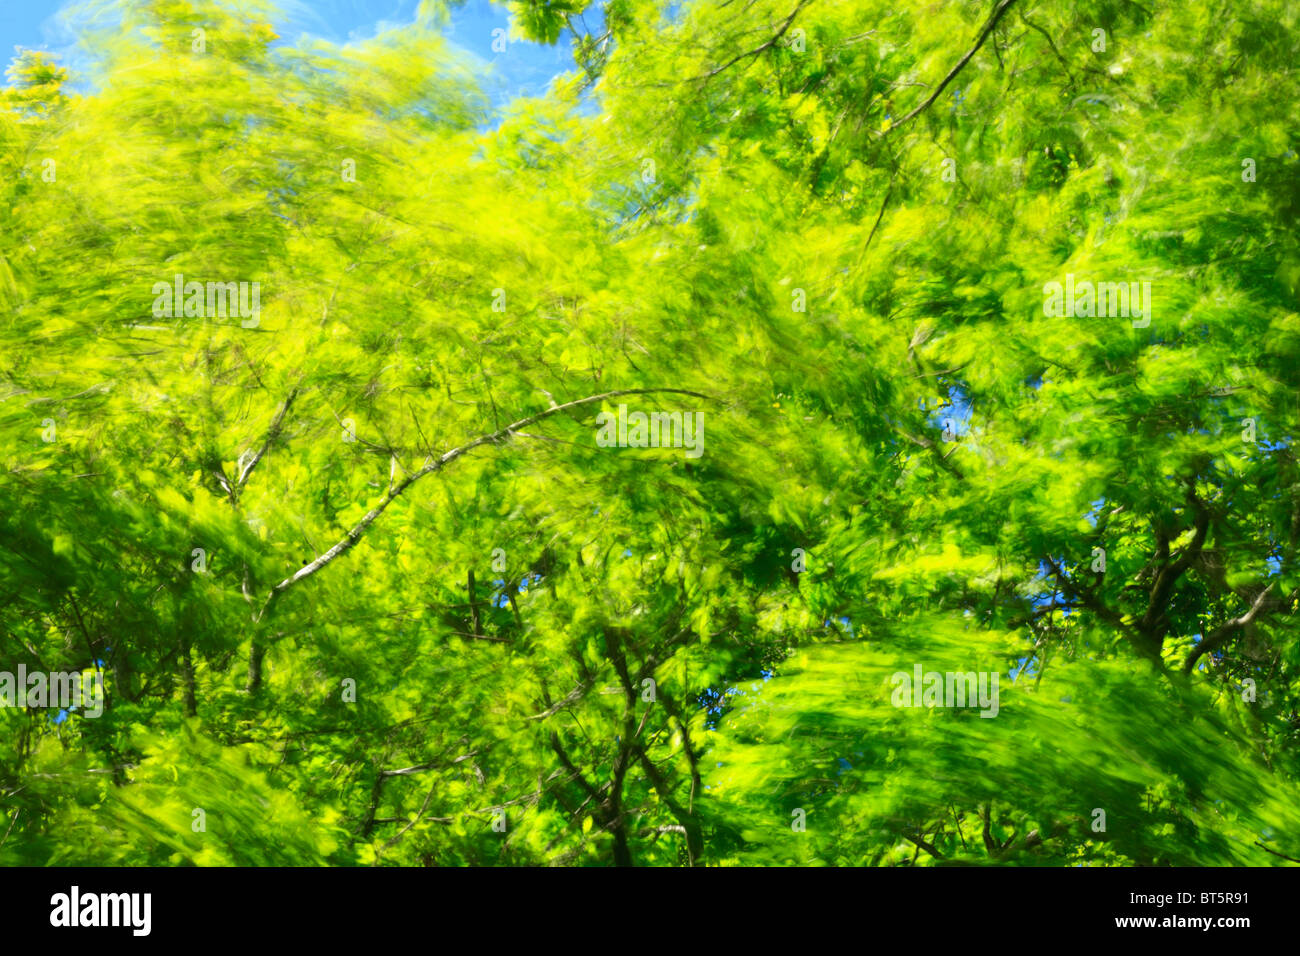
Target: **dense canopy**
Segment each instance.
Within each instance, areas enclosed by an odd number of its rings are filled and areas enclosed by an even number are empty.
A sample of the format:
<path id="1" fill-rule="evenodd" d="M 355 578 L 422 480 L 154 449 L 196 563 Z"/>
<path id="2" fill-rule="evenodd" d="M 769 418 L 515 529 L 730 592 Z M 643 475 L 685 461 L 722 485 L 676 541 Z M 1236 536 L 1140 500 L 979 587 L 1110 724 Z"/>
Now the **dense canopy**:
<path id="1" fill-rule="evenodd" d="M 444 35 L 456 6 L 425 0 L 415 22 L 348 45 L 278 37 L 282 14 L 259 0 L 100 0 L 84 9 L 90 73 L 76 78 L 40 52 L 18 55 L 0 106 L 0 668 L 102 679 L 103 707 L 0 706 L 0 863 L 171 865 L 1283 864 L 1300 856 L 1300 473 L 1294 447 L 1300 410 L 1300 8 L 1289 0 L 997 0 L 624 0 L 509 3 L 514 43 L 572 43 L 575 66 L 543 96 L 492 107 L 479 68 Z M 996 678 L 994 707 L 899 705 L 899 673 Z"/>

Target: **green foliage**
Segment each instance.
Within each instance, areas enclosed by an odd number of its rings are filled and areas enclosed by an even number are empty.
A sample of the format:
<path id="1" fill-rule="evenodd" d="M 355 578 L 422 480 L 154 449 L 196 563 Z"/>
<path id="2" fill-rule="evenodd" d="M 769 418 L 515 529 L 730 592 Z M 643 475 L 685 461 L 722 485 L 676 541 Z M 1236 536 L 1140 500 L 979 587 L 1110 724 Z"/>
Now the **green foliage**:
<path id="1" fill-rule="evenodd" d="M 95 3 L 92 92 L 69 94 L 64 71 L 40 53 L 16 59 L 0 113 L 0 671 L 101 671 L 104 714 L 0 707 L 0 863 L 134 865 L 1273 864 L 1300 856 L 1296 739 L 1300 726 L 1300 475 L 1294 451 L 1300 382 L 1300 158 L 1295 4 L 1265 0 L 1217 13 L 1199 4 L 779 2 L 604 3 L 602 36 L 576 33 L 583 3 L 507 3 L 519 32 L 541 43 L 575 30 L 575 72 L 494 118 L 472 72 L 439 33 L 447 5 L 423 3 L 416 23 L 350 46 L 280 41 L 270 5 L 217 0 Z M 705 451 L 598 446 L 596 416 L 619 408 L 702 413 Z M 999 674 L 999 710 L 894 707 L 891 676 L 924 670 Z M 1046 315 L 1045 285 L 1066 279 L 1151 283 L 1150 318 Z M 261 284 L 256 320 L 156 311 L 158 291 L 184 280 Z"/>

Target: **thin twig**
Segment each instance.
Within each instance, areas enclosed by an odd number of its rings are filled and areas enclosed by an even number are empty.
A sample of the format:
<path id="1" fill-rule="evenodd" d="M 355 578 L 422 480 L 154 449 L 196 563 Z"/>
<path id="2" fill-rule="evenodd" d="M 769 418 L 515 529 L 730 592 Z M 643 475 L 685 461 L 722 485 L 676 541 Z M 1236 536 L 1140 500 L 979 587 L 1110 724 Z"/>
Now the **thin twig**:
<path id="1" fill-rule="evenodd" d="M 1001 0 L 989 18 L 973 45 L 938 85 L 932 94 L 918 106 L 895 123 L 886 131 L 885 136 L 907 123 L 933 104 L 949 84 L 961 71 L 985 42 L 1003 16 L 1017 0 Z"/>
<path id="2" fill-rule="evenodd" d="M 694 78 L 700 80 L 708 79 L 719 74 L 741 60 L 758 55 L 774 46 L 787 31 L 802 8 L 813 0 L 800 0 L 796 7 L 783 22 L 776 32 L 768 41 L 753 49 L 737 55 L 727 62 L 703 75 Z"/>

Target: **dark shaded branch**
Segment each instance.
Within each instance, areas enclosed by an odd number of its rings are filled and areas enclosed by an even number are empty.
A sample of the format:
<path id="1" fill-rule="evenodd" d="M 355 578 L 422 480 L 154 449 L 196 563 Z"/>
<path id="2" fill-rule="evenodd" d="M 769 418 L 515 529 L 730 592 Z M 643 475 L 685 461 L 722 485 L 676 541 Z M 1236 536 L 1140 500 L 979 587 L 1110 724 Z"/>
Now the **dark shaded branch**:
<path id="1" fill-rule="evenodd" d="M 553 731 L 550 736 L 550 744 L 552 749 L 556 754 L 565 770 L 569 772 L 590 799 L 599 799 L 599 791 L 589 783 L 569 757 L 563 747 L 557 732 Z"/>
<path id="2" fill-rule="evenodd" d="M 1127 631 L 1128 627 L 1121 615 L 1102 603 L 1095 590 L 1086 588 L 1079 582 L 1068 577 L 1054 559 L 1049 556 L 1045 560 L 1057 581 L 1057 589 L 1066 594 L 1069 603 L 1080 603 L 1098 616 L 1098 618 L 1122 631 Z"/>
<path id="3" fill-rule="evenodd" d="M 892 195 L 893 185 L 892 180 L 890 185 L 886 192 L 871 230 L 864 244 L 863 249 L 864 254 L 869 247 L 879 227 L 889 201 Z"/>
<path id="4" fill-rule="evenodd" d="M 1287 860 L 1291 862 L 1300 864 L 1300 859 L 1294 858 L 1273 850 L 1258 841 L 1254 841 L 1254 845 L 1273 855 Z"/>
<path id="5" fill-rule="evenodd" d="M 638 746 L 639 761 L 657 795 L 677 820 L 687 840 L 688 862 L 690 866 L 695 866 L 703 850 L 703 839 L 698 820 L 674 798 L 671 786 L 650 759 L 643 746 Z"/>
<path id="6" fill-rule="evenodd" d="M 802 8 L 813 0 L 800 0 L 796 7 L 783 22 L 775 33 L 768 41 L 753 49 L 737 55 L 722 65 L 694 79 L 705 80 L 717 75 L 743 59 L 756 56 L 776 45 L 787 31 Z"/>
<path id="7" fill-rule="evenodd" d="M 499 643 L 511 643 L 510 638 L 452 630 L 445 632 L 451 635 Z"/>
<path id="8" fill-rule="evenodd" d="M 999 848 L 991 833 L 991 810 L 989 802 L 980 806 L 980 816 L 982 823 L 982 837 L 984 845 L 988 854 L 993 857 L 997 856 L 999 852 Z"/>
<path id="9" fill-rule="evenodd" d="M 1023 23 L 1043 36 L 1055 56 L 1060 63 L 1070 81 L 1071 90 L 1075 85 L 1075 79 L 1068 62 L 1060 52 L 1049 33 L 1040 26 L 1027 18 L 1022 9 L 1018 14 Z"/>
<path id="10" fill-rule="evenodd" d="M 1001 0 L 991 15 L 972 46 L 938 85 L 932 94 L 918 106 L 895 123 L 885 132 L 886 136 L 906 124 L 934 103 L 954 78 L 958 75 L 984 43 L 1007 11 L 1017 0 Z"/>
<path id="11" fill-rule="evenodd" d="M 925 850 L 928 854 L 937 859 L 943 859 L 943 855 L 932 844 L 928 842 L 923 837 L 914 837 L 904 832 L 900 834 L 910 842 L 919 848 Z"/>
<path id="12" fill-rule="evenodd" d="M 1189 502 L 1195 511 L 1193 538 L 1174 560 L 1170 561 L 1169 541 L 1163 530 L 1157 529 L 1159 557 L 1163 565 L 1157 572 L 1149 594 L 1148 606 L 1138 626 L 1147 637 L 1158 645 L 1162 639 L 1161 627 L 1174 585 L 1200 553 L 1206 540 L 1210 522 L 1210 513 L 1189 488 Z"/>
<path id="13" fill-rule="evenodd" d="M 1243 614 L 1222 624 L 1200 641 L 1189 655 L 1183 667 L 1183 671 L 1186 675 L 1191 673 L 1200 657 L 1216 649 L 1232 634 L 1253 622 L 1263 606 L 1267 596 L 1274 585 L 1270 583 L 1256 598 L 1249 609 Z"/>

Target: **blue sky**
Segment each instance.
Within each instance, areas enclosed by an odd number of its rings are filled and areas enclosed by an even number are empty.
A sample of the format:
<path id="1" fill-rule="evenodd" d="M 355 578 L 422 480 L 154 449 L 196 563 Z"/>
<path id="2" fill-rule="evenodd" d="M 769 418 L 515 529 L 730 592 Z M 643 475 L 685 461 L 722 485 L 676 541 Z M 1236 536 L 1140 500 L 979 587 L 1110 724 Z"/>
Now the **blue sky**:
<path id="1" fill-rule="evenodd" d="M 492 52 L 493 29 L 509 30 L 508 10 L 487 0 L 471 0 L 452 12 L 446 34 L 451 41 L 480 63 L 480 81 L 496 107 L 518 96 L 542 95 L 555 75 L 573 69 L 569 40 L 564 36 L 553 48 L 523 41 L 509 43 L 501 54 Z M 280 0 L 285 17 L 274 22 L 281 39 L 292 42 L 306 33 L 338 43 L 365 40 L 388 28 L 414 22 L 418 0 Z M 0 48 L 6 68 L 18 46 L 59 54 L 61 63 L 76 72 L 84 62 L 76 50 L 76 27 L 61 11 L 75 5 L 65 0 L 0 0 Z"/>

